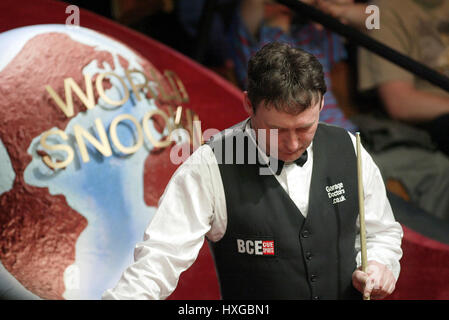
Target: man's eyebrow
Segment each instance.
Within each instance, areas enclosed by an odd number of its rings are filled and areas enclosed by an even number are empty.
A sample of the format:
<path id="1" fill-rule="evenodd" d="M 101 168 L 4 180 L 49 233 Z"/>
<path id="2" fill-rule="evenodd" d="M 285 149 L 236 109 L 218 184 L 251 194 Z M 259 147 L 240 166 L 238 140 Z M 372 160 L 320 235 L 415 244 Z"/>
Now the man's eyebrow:
<path id="1" fill-rule="evenodd" d="M 315 123 L 315 121 L 312 122 L 308 124 L 306 124 L 302 126 L 298 127 L 299 128 L 308 128 L 314 125 Z"/>
<path id="2" fill-rule="evenodd" d="M 309 128 L 314 125 L 315 122 L 310 122 L 312 123 L 305 124 L 301 126 L 294 128 L 297 129 L 302 129 Z M 276 125 L 273 125 L 268 123 L 268 126 L 273 129 L 285 129 L 287 128 L 280 127 Z"/>

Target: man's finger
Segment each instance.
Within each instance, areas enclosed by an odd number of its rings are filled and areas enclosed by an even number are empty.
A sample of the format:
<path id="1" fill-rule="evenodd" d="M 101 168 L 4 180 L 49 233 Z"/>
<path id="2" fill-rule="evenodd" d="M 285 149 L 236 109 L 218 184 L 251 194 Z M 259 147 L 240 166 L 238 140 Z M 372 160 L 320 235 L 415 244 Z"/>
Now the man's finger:
<path id="1" fill-rule="evenodd" d="M 353 274 L 353 284 L 356 289 L 360 292 L 363 293 L 364 287 L 364 285 L 368 276 L 367 274 L 358 269 Z"/>
<path id="2" fill-rule="evenodd" d="M 395 281 L 390 281 L 386 290 L 388 294 L 388 295 L 392 293 L 394 291 L 395 287 Z"/>
<path id="3" fill-rule="evenodd" d="M 372 292 L 375 285 L 375 282 L 373 278 L 369 277 L 367 277 L 364 288 L 363 295 L 365 298 L 369 298 L 370 297 Z"/>

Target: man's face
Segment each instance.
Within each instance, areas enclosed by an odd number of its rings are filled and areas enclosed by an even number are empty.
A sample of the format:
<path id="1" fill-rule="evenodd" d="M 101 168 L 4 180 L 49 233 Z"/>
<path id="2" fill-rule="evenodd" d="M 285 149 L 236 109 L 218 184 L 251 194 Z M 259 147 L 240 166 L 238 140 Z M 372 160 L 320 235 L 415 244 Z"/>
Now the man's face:
<path id="1" fill-rule="evenodd" d="M 290 162 L 298 159 L 311 143 L 314 137 L 318 125 L 320 112 L 324 102 L 324 98 L 297 115 L 292 115 L 288 113 L 276 110 L 274 107 L 267 108 L 262 102 L 257 108 L 255 114 L 245 92 L 245 108 L 251 118 L 252 127 L 257 133 L 257 129 L 267 129 L 266 147 L 262 146 L 266 151 L 270 151 L 270 140 L 269 138 L 270 130 L 277 129 L 278 135 L 277 143 L 278 149 L 278 154 L 277 158 L 286 162 Z"/>

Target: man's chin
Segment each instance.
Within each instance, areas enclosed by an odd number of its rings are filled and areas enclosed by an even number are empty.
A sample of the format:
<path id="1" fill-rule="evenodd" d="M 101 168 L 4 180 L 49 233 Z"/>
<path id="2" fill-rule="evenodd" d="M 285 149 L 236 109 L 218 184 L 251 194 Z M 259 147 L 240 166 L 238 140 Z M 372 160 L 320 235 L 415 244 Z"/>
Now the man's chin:
<path id="1" fill-rule="evenodd" d="M 279 155 L 278 159 L 283 161 L 286 162 L 292 162 L 296 160 L 300 157 L 302 153 L 300 152 L 295 152 L 297 153 L 289 154 L 285 154 Z"/>

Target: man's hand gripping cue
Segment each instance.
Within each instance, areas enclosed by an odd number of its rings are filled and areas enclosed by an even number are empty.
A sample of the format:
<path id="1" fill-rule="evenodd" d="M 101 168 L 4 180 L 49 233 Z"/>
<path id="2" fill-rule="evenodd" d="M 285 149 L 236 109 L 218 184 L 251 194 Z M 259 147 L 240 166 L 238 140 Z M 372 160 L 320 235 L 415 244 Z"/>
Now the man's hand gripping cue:
<path id="1" fill-rule="evenodd" d="M 392 272 L 384 265 L 373 260 L 367 262 L 366 273 L 361 271 L 361 267 L 354 271 L 352 278 L 352 282 L 354 287 L 364 295 L 364 297 L 370 297 L 370 299 L 383 299 L 389 295 L 394 291 L 396 280 Z"/>

